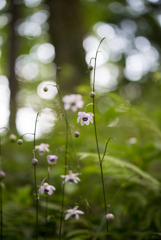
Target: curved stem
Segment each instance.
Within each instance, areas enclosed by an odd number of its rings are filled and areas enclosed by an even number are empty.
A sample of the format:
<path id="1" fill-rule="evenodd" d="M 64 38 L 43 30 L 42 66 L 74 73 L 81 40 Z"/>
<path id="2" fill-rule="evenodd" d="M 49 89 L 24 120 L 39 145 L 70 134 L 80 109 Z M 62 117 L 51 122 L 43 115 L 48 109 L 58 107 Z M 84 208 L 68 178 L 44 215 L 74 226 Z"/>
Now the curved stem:
<path id="1" fill-rule="evenodd" d="M 40 112 L 38 112 L 36 116 L 35 125 L 34 132 L 33 136 L 34 134 L 34 139 L 33 143 L 34 147 L 33 145 L 34 152 L 33 150 L 34 156 L 35 159 L 35 152 L 36 138 L 36 131 L 38 118 L 40 114 Z"/>
<path id="2" fill-rule="evenodd" d="M 34 165 L 34 178 L 35 192 L 36 206 L 35 205 L 36 211 L 36 224 L 35 229 L 36 227 L 36 232 L 35 239 L 37 240 L 38 238 L 38 197 L 37 182 L 36 169 L 36 165 Z M 33 148 L 34 150 L 33 149 L 34 159 L 35 157 L 35 153 L 36 137 L 36 130 L 38 118 L 39 114 L 40 115 L 39 111 L 36 116 L 34 131 L 34 132 L 33 136 L 34 134 L 33 146 L 34 144 Z"/>
<path id="3" fill-rule="evenodd" d="M 106 142 L 104 153 L 102 157 L 101 163 L 102 162 L 103 162 L 107 149 L 107 148 L 109 141 L 114 137 L 110 137 Z"/>
<path id="4" fill-rule="evenodd" d="M 104 206 L 105 219 L 106 217 L 107 211 L 107 206 L 105 190 L 104 178 L 103 171 L 102 162 L 100 154 L 99 146 L 98 142 L 97 129 L 95 113 L 95 98 L 93 98 L 93 112 L 94 116 L 93 119 L 94 127 L 95 137 L 97 149 L 98 156 L 100 168 L 101 174 L 102 190 L 103 194 Z M 95 90 L 95 84 L 96 68 L 96 62 L 99 49 L 100 46 L 102 42 L 105 38 L 103 38 L 100 42 L 96 51 L 94 67 L 93 84 L 93 93 Z M 106 223 L 107 238 L 108 240 L 108 233 L 109 235 L 108 226 L 108 222 L 106 218 Z M 106 148 L 105 149 L 106 151 Z"/>
<path id="5" fill-rule="evenodd" d="M 95 90 L 95 81 L 96 67 L 96 63 L 98 52 L 99 49 L 101 44 L 105 38 L 103 38 L 100 42 L 96 51 L 96 54 L 94 59 L 95 59 L 94 65 L 94 69 L 93 82 L 93 93 Z"/>

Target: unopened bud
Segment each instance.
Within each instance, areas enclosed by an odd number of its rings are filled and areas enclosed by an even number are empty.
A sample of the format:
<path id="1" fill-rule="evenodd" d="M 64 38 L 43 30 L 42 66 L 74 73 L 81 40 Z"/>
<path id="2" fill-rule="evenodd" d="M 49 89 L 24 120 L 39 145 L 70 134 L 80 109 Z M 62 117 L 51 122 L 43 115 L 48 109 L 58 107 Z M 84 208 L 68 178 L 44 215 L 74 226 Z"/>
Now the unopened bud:
<path id="1" fill-rule="evenodd" d="M 106 216 L 106 219 L 109 221 L 113 221 L 115 217 L 112 213 L 108 213 Z"/>
<path id="2" fill-rule="evenodd" d="M 23 141 L 22 139 L 18 139 L 17 143 L 20 145 L 22 145 Z"/>
<path id="3" fill-rule="evenodd" d="M 80 135 L 78 131 L 75 131 L 74 134 L 75 137 L 79 137 L 79 135 Z"/>
<path id="4" fill-rule="evenodd" d="M 60 66 L 56 68 L 58 69 L 57 70 L 60 72 L 62 69 Z"/>
<path id="5" fill-rule="evenodd" d="M 93 66 L 89 65 L 88 68 L 89 71 L 92 71 L 93 70 Z"/>
<path id="6" fill-rule="evenodd" d="M 47 89 L 49 88 L 45 87 L 43 88 L 44 92 L 47 92 L 49 90 Z"/>
<path id="7" fill-rule="evenodd" d="M 34 166 L 38 164 L 38 160 L 35 158 L 33 158 L 32 161 L 32 165 Z"/>
<path id="8" fill-rule="evenodd" d="M 95 92 L 91 91 L 93 92 L 90 92 L 90 97 L 93 98 L 95 97 Z"/>
<path id="9" fill-rule="evenodd" d="M 9 138 L 10 142 L 14 143 L 15 141 L 16 143 L 17 137 L 17 136 L 13 134 L 10 134 Z"/>
<path id="10" fill-rule="evenodd" d="M 0 172 L 0 181 L 4 179 L 6 175 L 1 169 Z"/>

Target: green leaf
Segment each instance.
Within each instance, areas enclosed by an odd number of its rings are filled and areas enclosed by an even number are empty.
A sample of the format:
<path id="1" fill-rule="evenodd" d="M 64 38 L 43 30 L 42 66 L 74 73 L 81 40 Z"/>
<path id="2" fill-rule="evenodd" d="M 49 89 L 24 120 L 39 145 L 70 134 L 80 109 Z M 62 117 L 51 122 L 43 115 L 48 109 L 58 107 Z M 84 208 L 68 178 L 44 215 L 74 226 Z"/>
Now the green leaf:
<path id="1" fill-rule="evenodd" d="M 152 176 L 141 169 L 135 165 L 126 161 L 112 156 L 106 155 L 104 158 L 103 165 L 103 169 L 104 173 L 108 173 L 109 172 L 109 168 L 111 169 L 112 164 L 113 166 L 115 171 L 120 169 L 125 170 L 129 172 L 132 172 L 142 178 L 138 179 L 140 178 L 135 179 L 136 182 L 142 185 L 145 185 L 146 182 L 146 186 L 153 190 L 155 190 L 159 191 L 161 187 L 161 185 L 159 181 Z M 82 160 L 88 157 L 88 158 L 91 157 L 93 161 L 98 161 L 98 154 L 96 153 L 86 153 L 83 152 L 79 153 L 80 159 L 81 160 Z M 116 177 L 118 177 L 117 174 Z"/>

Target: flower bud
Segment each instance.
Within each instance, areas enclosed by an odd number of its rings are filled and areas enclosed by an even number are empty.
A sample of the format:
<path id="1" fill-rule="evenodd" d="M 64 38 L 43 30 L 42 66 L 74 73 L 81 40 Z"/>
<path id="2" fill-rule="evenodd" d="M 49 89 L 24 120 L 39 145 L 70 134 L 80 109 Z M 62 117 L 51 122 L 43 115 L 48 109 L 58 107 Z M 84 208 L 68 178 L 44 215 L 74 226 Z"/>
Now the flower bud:
<path id="1" fill-rule="evenodd" d="M 1 169 L 0 172 L 0 181 L 4 179 L 6 175 Z"/>
<path id="2" fill-rule="evenodd" d="M 45 87 L 43 88 L 44 92 L 47 92 L 49 90 L 47 89 L 49 88 Z"/>
<path id="3" fill-rule="evenodd" d="M 80 135 L 78 131 L 75 131 L 74 134 L 75 137 L 79 137 L 79 135 Z"/>
<path id="4" fill-rule="evenodd" d="M 35 158 L 33 158 L 32 161 L 32 165 L 34 166 L 38 164 L 38 160 Z"/>
<path id="5" fill-rule="evenodd" d="M 93 92 L 90 92 L 90 97 L 93 98 L 95 97 L 95 92 L 91 91 Z"/>
<path id="6" fill-rule="evenodd" d="M 17 137 L 17 136 L 13 134 L 10 134 L 9 138 L 10 142 L 14 143 L 15 141 L 16 143 Z"/>
<path id="7" fill-rule="evenodd" d="M 17 143 L 20 145 L 22 145 L 23 141 L 22 139 L 18 139 Z"/>
<path id="8" fill-rule="evenodd" d="M 115 217 L 112 213 L 108 213 L 107 215 L 106 213 L 106 219 L 109 221 L 113 221 Z"/>
<path id="9" fill-rule="evenodd" d="M 89 71 L 92 71 L 93 70 L 93 66 L 89 65 L 88 68 Z"/>

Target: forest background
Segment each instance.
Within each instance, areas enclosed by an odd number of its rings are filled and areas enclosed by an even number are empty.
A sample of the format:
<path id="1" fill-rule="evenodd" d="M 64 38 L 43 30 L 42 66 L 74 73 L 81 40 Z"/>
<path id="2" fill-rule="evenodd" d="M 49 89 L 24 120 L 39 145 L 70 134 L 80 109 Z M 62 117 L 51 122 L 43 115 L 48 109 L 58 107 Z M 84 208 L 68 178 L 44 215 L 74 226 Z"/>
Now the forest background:
<path id="1" fill-rule="evenodd" d="M 59 82 L 62 96 L 74 93 L 81 94 L 86 105 L 92 102 L 89 96 L 93 74 L 88 70 L 88 66 L 102 38 L 106 38 L 101 45 L 97 60 L 96 79 L 95 90 L 97 125 L 100 150 L 103 155 L 106 141 L 111 137 L 103 167 L 109 212 L 113 213 L 115 218 L 109 225 L 111 239 L 135 239 L 140 240 L 161 239 L 161 184 L 161 110 L 160 106 L 161 86 L 160 58 L 161 54 L 161 0 L 128 0 L 124 1 L 100 0 L 18 0 L 12 1 L 0 0 L 0 108 L 1 150 L 2 168 L 6 175 L 3 184 L 3 225 L 4 239 L 32 239 L 34 228 L 35 215 L 33 191 L 33 167 L 31 163 L 33 156 L 33 136 L 28 134 L 24 137 L 22 146 L 10 141 L 10 134 L 15 134 L 18 138 L 24 134 L 33 132 L 37 112 L 42 112 L 37 125 L 36 145 L 43 143 L 49 143 L 51 152 L 56 151 L 59 159 L 57 164 L 51 170 L 52 179 L 57 190 L 49 201 L 47 234 L 44 233 L 44 217 L 45 199 L 40 199 L 39 239 L 58 239 L 58 231 L 60 204 L 62 193 L 62 180 L 60 176 L 63 172 L 63 156 L 65 140 L 65 128 L 63 120 L 61 122 L 59 109 L 57 103 L 57 89 L 48 85 L 48 92 L 44 92 L 44 86 L 55 83 L 57 66 L 61 67 Z M 68 110 L 68 117 L 73 138 L 68 150 L 69 167 L 75 172 L 81 172 L 81 183 L 77 185 L 68 185 L 66 189 L 65 208 L 70 208 L 74 205 L 78 205 L 85 213 L 78 221 L 74 220 L 65 221 L 62 239 L 105 239 L 101 235 L 104 231 L 103 200 L 100 174 L 98 160 L 96 156 L 96 146 L 92 124 L 84 127 L 77 123 L 77 114 Z M 38 175 L 38 187 L 47 174 L 47 163 L 46 156 L 39 156 Z M 73 145 L 79 157 L 79 169 L 73 153 Z M 78 138 L 73 137 L 76 130 L 81 134 Z M 88 105 L 87 111 L 92 112 L 92 105 Z"/>

